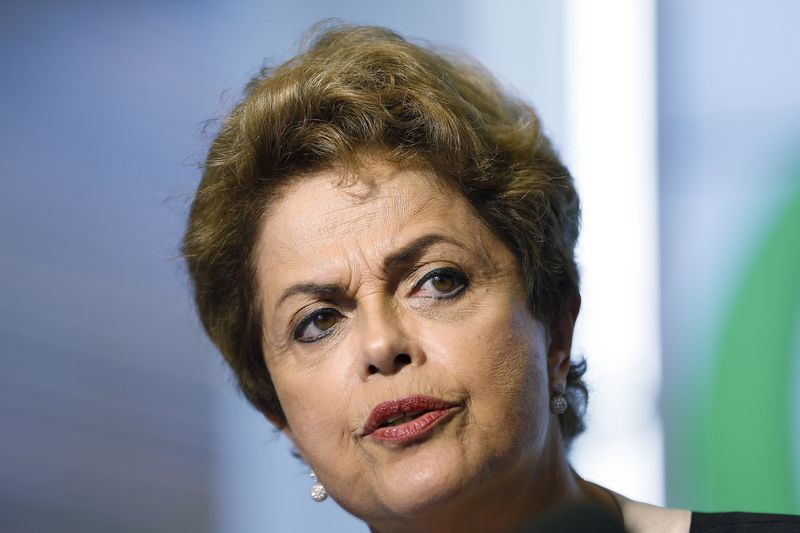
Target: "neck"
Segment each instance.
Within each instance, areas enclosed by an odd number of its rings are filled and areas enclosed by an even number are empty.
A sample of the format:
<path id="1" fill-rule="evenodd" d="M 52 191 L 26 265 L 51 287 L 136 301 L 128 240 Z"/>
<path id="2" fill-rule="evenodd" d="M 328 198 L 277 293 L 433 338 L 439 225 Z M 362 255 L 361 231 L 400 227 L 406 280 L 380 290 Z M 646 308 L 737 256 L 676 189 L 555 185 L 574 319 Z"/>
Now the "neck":
<path id="1" fill-rule="evenodd" d="M 618 511 L 613 499 L 595 485 L 584 481 L 569 467 L 559 431 L 546 448 L 549 452 L 534 459 L 525 458 L 503 475 L 484 480 L 470 490 L 465 491 L 451 501 L 432 505 L 430 509 L 409 517 L 396 516 L 377 524 L 371 524 L 371 530 L 376 533 L 422 533 L 445 531 L 481 532 L 485 531 L 508 532 L 519 531 L 521 527 L 534 521 L 544 512 L 564 503 L 572 501 L 588 501 L 604 507 L 616 515 Z"/>

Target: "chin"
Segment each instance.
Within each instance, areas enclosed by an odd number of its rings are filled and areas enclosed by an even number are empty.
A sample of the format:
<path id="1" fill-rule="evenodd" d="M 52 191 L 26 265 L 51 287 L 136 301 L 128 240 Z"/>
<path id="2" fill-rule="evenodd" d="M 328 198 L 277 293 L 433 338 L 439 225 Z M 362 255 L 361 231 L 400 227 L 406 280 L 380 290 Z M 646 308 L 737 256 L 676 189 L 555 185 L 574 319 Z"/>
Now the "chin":
<path id="1" fill-rule="evenodd" d="M 434 453 L 431 449 L 429 453 L 416 454 L 413 459 L 399 463 L 384 472 L 379 489 L 376 494 L 383 514 L 375 522 L 387 519 L 393 520 L 416 519 L 429 515 L 434 515 L 438 512 L 455 504 L 464 496 L 465 490 L 470 483 L 468 470 L 463 463 L 463 456 L 452 456 L 444 460 L 441 453 Z"/>

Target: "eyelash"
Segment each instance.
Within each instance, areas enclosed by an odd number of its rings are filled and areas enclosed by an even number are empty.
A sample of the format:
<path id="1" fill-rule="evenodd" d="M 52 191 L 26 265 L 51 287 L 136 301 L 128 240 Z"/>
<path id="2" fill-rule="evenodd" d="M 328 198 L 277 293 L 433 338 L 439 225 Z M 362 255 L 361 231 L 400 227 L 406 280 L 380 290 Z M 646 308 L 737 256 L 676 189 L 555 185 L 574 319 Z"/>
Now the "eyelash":
<path id="1" fill-rule="evenodd" d="M 303 343 L 310 343 L 317 342 L 335 331 L 336 325 L 344 316 L 336 308 L 320 308 L 307 315 L 293 330 L 294 339 Z M 454 268 L 438 268 L 427 273 L 412 289 L 412 294 L 418 294 L 426 284 L 437 278 L 452 278 L 457 285 L 455 288 L 444 294 L 420 297 L 438 300 L 446 300 L 458 297 L 466 290 L 469 284 L 465 274 Z M 304 333 L 313 323 L 317 318 L 334 316 L 336 323 L 312 337 L 306 337 Z"/>
<path id="2" fill-rule="evenodd" d="M 304 332 L 311 324 L 312 326 L 314 320 L 322 316 L 333 315 L 335 318 L 337 323 L 343 316 L 336 308 L 320 308 L 308 315 L 298 324 L 294 330 L 294 339 L 300 342 L 309 343 L 318 341 L 325 337 L 334 331 L 335 327 L 335 324 L 321 332 L 321 333 L 311 338 L 304 338 Z"/>
<path id="3" fill-rule="evenodd" d="M 412 292 L 416 293 L 422 289 L 426 283 L 438 277 L 448 277 L 453 279 L 458 285 L 455 289 L 451 289 L 448 293 L 436 296 L 427 297 L 439 300 L 451 299 L 461 295 L 468 286 L 468 281 L 466 275 L 459 271 L 453 268 L 438 268 L 426 274 L 414 287 Z"/>

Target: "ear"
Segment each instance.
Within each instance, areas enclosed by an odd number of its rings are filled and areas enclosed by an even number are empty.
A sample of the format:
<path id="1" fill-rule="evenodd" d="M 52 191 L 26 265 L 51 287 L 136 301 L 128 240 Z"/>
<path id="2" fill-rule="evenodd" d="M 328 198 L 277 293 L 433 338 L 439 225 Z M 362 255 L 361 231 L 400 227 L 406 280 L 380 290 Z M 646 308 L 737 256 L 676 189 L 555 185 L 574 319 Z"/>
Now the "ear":
<path id="1" fill-rule="evenodd" d="M 292 431 L 287 423 L 273 413 L 262 412 L 266 419 L 274 426 L 274 430 L 281 433 L 290 441 L 292 450 L 291 452 L 294 457 L 307 465 L 307 462 L 301 453 Z"/>
<path id="2" fill-rule="evenodd" d="M 580 294 L 576 293 L 570 299 L 568 312 L 563 314 L 554 323 L 551 328 L 550 343 L 548 354 L 548 377 L 551 382 L 555 381 L 566 382 L 567 375 L 570 367 L 570 358 L 572 341 L 575 323 L 579 313 L 581 302 Z"/>
<path id="3" fill-rule="evenodd" d="M 284 419 L 275 413 L 271 412 L 261 411 L 264 417 L 274 426 L 275 430 L 285 434 L 288 438 L 294 442 L 293 436 L 288 424 Z"/>

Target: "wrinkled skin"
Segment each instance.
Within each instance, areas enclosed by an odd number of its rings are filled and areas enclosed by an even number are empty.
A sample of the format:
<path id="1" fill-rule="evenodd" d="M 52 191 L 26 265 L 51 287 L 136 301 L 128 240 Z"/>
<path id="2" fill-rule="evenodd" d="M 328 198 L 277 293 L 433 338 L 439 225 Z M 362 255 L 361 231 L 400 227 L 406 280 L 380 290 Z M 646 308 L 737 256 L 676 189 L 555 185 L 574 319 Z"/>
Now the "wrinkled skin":
<path id="1" fill-rule="evenodd" d="M 517 261 L 508 247 L 493 234 L 459 194 L 425 173 L 376 165 L 362 170 L 354 184 L 341 185 L 341 176 L 332 170 L 296 179 L 266 216 L 256 250 L 257 276 L 263 313 L 263 339 L 265 358 L 289 425 L 283 429 L 338 503 L 379 531 L 509 530 L 557 502 L 581 495 L 580 483 L 567 464 L 556 417 L 549 412 L 550 384 L 555 378 L 564 382 L 568 368 L 572 321 L 565 335 L 551 336 L 529 310 Z M 368 417 L 378 402 L 421 394 L 457 403 L 459 409 L 419 440 L 404 444 L 382 442 L 361 434 Z M 401 249 L 407 254 L 387 263 Z"/>

